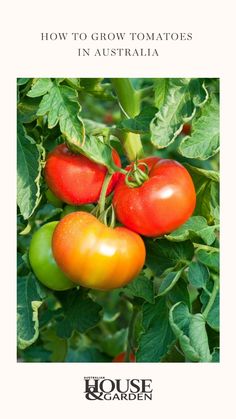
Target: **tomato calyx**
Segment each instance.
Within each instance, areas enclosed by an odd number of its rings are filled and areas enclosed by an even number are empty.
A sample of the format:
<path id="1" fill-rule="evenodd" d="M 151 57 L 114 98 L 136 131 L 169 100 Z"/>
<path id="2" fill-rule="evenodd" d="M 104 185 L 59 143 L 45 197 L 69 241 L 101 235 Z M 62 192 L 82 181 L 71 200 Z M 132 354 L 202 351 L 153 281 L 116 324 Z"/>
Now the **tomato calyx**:
<path id="1" fill-rule="evenodd" d="M 129 188 L 133 188 L 140 187 L 143 183 L 149 179 L 149 170 L 148 166 L 145 162 L 141 162 L 135 161 L 130 169 L 127 173 L 125 177 L 125 182 L 126 184 Z"/>

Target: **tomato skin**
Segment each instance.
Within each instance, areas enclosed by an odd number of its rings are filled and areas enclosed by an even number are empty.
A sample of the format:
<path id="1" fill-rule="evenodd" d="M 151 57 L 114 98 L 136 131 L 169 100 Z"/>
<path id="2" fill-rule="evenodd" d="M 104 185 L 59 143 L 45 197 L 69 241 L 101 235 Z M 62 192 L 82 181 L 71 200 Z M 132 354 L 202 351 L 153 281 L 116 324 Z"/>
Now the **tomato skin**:
<path id="1" fill-rule="evenodd" d="M 183 125 L 182 131 L 181 133 L 185 135 L 190 135 L 192 130 L 192 126 L 189 124 L 187 123 Z"/>
<path id="2" fill-rule="evenodd" d="M 48 186 L 55 195 L 64 202 L 71 205 L 78 205 L 97 202 L 99 198 L 103 182 L 107 172 L 107 168 L 90 160 L 86 157 L 80 154 L 75 154 L 71 152 L 65 144 L 60 144 L 48 154 L 45 167 L 45 179 Z M 113 175 L 108 187 L 107 196 L 111 193 L 120 176 L 119 171 Z M 121 167 L 121 162 L 118 153 L 113 148 L 112 152 L 112 156 L 115 164 L 119 167 Z"/>
<path id="3" fill-rule="evenodd" d="M 145 260 L 145 247 L 143 241 L 139 235 L 123 227 L 111 228 L 107 227 L 89 213 L 79 211 L 67 215 L 58 224 L 53 234 L 52 243 L 53 254 L 58 265 L 65 274 L 74 282 L 86 287 L 101 290 L 107 290 L 122 287 L 136 277 L 142 268 Z"/>
<path id="4" fill-rule="evenodd" d="M 29 258 L 31 266 L 35 274 L 39 281 L 50 289 L 59 291 L 62 290 L 66 290 L 76 286 L 76 285 L 71 282 L 58 267 L 52 253 L 51 242 L 53 233 L 58 222 L 57 221 L 51 222 L 44 225 L 34 233 L 30 244 L 29 251 Z"/>
<path id="5" fill-rule="evenodd" d="M 174 230 L 187 221 L 192 214 L 194 210 L 196 202 L 196 195 L 193 182 L 188 172 L 181 164 L 174 160 L 166 159 L 161 159 L 157 157 L 148 157 L 139 161 L 144 162 L 149 166 L 149 179 L 143 183 L 140 187 L 131 188 L 125 184 L 125 176 L 121 175 L 114 192 L 113 203 L 115 210 L 117 219 L 126 227 L 142 235 L 150 237 L 154 237 L 169 233 Z"/>
<path id="6" fill-rule="evenodd" d="M 111 361 L 114 362 L 125 362 L 125 358 L 126 354 L 127 353 L 123 352 L 119 354 Z M 131 351 L 130 355 L 129 359 L 131 360 L 128 362 L 136 362 L 136 360 L 135 356 Z"/>

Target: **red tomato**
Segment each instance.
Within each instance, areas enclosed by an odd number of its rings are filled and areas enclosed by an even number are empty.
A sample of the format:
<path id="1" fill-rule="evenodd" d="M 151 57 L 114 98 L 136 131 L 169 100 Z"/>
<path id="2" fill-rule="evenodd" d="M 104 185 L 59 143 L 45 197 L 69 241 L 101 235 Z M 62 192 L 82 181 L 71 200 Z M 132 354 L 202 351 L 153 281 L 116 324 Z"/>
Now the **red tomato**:
<path id="1" fill-rule="evenodd" d="M 114 362 L 125 362 L 125 359 L 126 353 L 124 352 L 119 354 L 111 361 Z M 136 362 L 135 356 L 131 351 L 130 356 L 130 362 Z"/>
<path id="2" fill-rule="evenodd" d="M 174 230 L 184 223 L 192 214 L 194 210 L 196 202 L 196 196 L 193 182 L 187 170 L 181 164 L 176 161 L 167 159 L 161 159 L 157 157 L 148 157 L 139 161 L 148 164 L 149 172 L 149 179 L 139 187 L 130 188 L 125 182 L 125 176 L 121 175 L 114 192 L 113 203 L 118 220 L 127 227 L 136 232 L 145 236 L 153 237 L 162 235 L 170 232 Z"/>
<path id="3" fill-rule="evenodd" d="M 125 285 L 137 276 L 142 268 L 145 260 L 145 247 L 143 241 L 139 235 L 123 227 L 118 227 L 113 229 L 105 226 L 95 217 L 89 213 L 77 211 L 66 215 L 58 224 L 54 232 L 52 240 L 52 248 L 54 257 L 59 267 L 72 281 L 85 287 L 102 290 L 108 290 L 121 287 Z"/>
<path id="4" fill-rule="evenodd" d="M 86 157 L 80 154 L 75 154 L 71 152 L 65 144 L 61 144 L 48 154 L 45 169 L 45 178 L 48 186 L 55 195 L 64 202 L 71 205 L 78 205 L 97 202 L 99 198 L 102 186 L 107 172 L 107 168 L 90 160 Z M 120 173 L 117 172 L 113 175 L 107 190 L 107 195 L 110 194 L 118 180 Z M 114 163 L 119 167 L 121 167 L 121 162 L 118 154 L 113 148 L 112 153 Z"/>
<path id="5" fill-rule="evenodd" d="M 182 130 L 182 134 L 186 135 L 190 135 L 191 133 L 192 128 L 190 124 L 186 123 L 185 125 L 184 123 Z"/>

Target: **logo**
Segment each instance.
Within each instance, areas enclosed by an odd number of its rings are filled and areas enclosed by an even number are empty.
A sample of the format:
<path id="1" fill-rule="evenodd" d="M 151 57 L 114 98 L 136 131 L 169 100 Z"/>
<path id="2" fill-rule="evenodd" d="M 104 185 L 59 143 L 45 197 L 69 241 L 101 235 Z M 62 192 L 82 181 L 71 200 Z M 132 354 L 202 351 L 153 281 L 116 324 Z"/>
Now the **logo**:
<path id="1" fill-rule="evenodd" d="M 85 391 L 84 391 L 86 399 L 91 401 L 98 400 L 106 401 L 117 400 L 152 400 L 152 392 L 153 392 L 151 379 L 111 379 L 103 377 L 84 377 L 85 383 Z"/>

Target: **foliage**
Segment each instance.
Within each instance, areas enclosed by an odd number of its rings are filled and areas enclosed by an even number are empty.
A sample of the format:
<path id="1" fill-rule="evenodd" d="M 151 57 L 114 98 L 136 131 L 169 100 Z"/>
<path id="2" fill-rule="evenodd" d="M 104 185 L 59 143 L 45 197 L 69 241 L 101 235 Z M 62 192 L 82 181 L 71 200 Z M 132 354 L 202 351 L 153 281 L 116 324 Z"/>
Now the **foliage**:
<path id="1" fill-rule="evenodd" d="M 17 302 L 18 356 L 22 362 L 109 362 L 119 353 L 127 350 L 135 352 L 137 362 L 219 362 L 219 88 L 217 79 L 146 79 L 124 80 L 132 87 L 126 92 L 122 90 L 122 78 L 117 81 L 106 79 L 34 79 L 20 78 L 17 83 L 18 95 L 17 163 L 18 245 L 17 262 L 18 284 Z M 197 204 L 193 216 L 183 225 L 164 237 L 145 240 L 147 256 L 143 272 L 124 288 L 106 292 L 77 288 L 61 292 L 54 292 L 42 286 L 32 272 L 28 259 L 29 244 L 33 233 L 46 222 L 60 219 L 63 214 L 80 208 L 71 208 L 64 204 L 56 206 L 48 202 L 43 170 L 47 153 L 61 142 L 66 142 L 70 149 L 83 154 L 98 163 L 104 164 L 111 174 L 118 170 L 111 156 L 111 147 L 117 148 L 124 166 L 137 147 L 138 153 L 176 159 L 186 166 L 193 179 L 197 196 Z M 130 96 L 133 90 L 138 103 L 136 114 L 118 106 L 134 99 Z M 190 123 L 192 127 L 191 133 L 186 136 L 181 132 L 185 123 Z M 90 212 L 94 210 L 94 205 L 82 209 Z M 134 90 L 133 82 L 140 90 Z"/>

